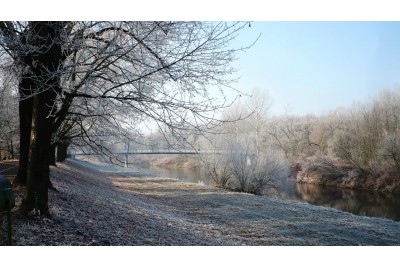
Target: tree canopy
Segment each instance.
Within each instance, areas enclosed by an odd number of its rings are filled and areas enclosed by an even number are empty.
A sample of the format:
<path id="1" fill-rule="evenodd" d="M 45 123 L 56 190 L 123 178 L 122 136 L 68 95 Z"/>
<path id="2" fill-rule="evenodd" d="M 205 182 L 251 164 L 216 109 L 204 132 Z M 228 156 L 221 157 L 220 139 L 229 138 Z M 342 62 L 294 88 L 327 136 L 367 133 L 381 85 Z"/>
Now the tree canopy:
<path id="1" fill-rule="evenodd" d="M 54 154 L 52 147 L 60 143 L 68 143 L 73 138 L 79 138 L 88 144 L 97 145 L 94 133 L 101 129 L 124 137 L 141 122 L 153 121 L 159 125 L 163 125 L 175 131 L 200 130 L 217 121 L 212 112 L 226 106 L 224 90 L 229 87 L 234 70 L 231 65 L 236 52 L 245 48 L 232 48 L 228 45 L 248 23 L 202 22 L 0 22 L 1 63 L 15 79 L 18 86 L 20 130 L 20 158 L 19 171 L 16 181 L 27 185 L 23 208 L 25 214 L 33 210 L 47 213 L 47 187 L 49 183 L 49 170 L 50 154 Z M 218 89 L 219 94 L 218 98 L 210 94 L 210 88 Z"/>

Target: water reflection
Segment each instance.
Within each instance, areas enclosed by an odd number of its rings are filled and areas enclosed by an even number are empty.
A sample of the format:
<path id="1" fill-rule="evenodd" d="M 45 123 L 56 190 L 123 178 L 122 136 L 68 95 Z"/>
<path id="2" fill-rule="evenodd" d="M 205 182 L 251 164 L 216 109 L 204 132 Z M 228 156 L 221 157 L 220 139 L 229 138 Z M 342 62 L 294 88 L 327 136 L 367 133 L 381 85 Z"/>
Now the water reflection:
<path id="1" fill-rule="evenodd" d="M 358 215 L 387 218 L 393 220 L 400 221 L 400 197 L 392 194 L 384 194 L 379 192 L 344 189 L 337 189 L 339 188 L 325 186 L 308 184 L 295 184 L 295 193 L 292 199 L 296 199 L 307 202 L 311 204 L 326 206 L 331 207 Z"/>
<path id="2" fill-rule="evenodd" d="M 163 168 L 151 166 L 151 167 L 147 168 L 152 172 L 162 176 L 179 179 L 183 181 L 197 183 L 201 183 L 207 185 L 213 185 L 213 180 L 207 177 L 204 177 L 199 170 L 184 169 L 178 168 L 180 169 L 173 169 Z"/>
<path id="3" fill-rule="evenodd" d="M 301 184 L 295 183 L 292 179 L 288 179 L 278 184 L 278 189 L 279 197 L 289 199 L 307 202 L 311 204 L 329 207 L 363 216 L 378 217 L 400 221 L 400 195 L 379 193 L 380 192 L 343 189 L 333 187 L 309 184 Z M 198 183 L 203 183 L 207 185 L 213 185 L 212 179 L 203 176 L 198 170 L 178 169 L 171 169 L 151 167 L 150 171 L 166 177 L 177 178 L 184 181 Z"/>

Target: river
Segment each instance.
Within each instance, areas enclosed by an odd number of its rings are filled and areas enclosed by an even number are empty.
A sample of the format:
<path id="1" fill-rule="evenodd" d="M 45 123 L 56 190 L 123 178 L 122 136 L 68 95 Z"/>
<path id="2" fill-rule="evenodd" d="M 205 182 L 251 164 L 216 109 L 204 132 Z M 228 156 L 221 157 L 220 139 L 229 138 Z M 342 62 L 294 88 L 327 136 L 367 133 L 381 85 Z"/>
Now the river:
<path id="1" fill-rule="evenodd" d="M 296 183 L 291 178 L 281 182 L 276 193 L 279 198 L 283 198 L 306 202 L 315 205 L 325 206 L 352 213 L 356 215 L 364 216 L 377 217 L 389 219 L 396 221 L 400 221 L 400 195 L 390 194 L 386 194 L 372 191 L 343 189 L 327 186 L 308 184 L 300 184 Z M 155 167 L 149 167 L 150 171 L 166 177 L 176 178 L 187 182 L 202 183 L 208 185 L 213 185 L 212 179 L 205 177 L 199 171 L 186 169 L 170 169 Z"/>

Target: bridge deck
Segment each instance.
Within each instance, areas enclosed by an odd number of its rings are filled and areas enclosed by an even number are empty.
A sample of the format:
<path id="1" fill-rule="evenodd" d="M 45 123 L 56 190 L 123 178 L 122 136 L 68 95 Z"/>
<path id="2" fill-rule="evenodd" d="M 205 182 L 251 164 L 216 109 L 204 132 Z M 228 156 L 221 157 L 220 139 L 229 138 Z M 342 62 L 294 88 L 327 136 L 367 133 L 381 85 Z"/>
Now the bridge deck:
<path id="1" fill-rule="evenodd" d="M 221 153 L 220 151 L 214 150 L 135 150 L 127 152 L 125 151 L 117 151 L 112 153 L 112 154 L 117 155 L 128 155 L 147 154 L 185 154 L 189 155 L 200 154 L 210 154 Z M 98 155 L 98 153 L 92 152 L 77 152 L 73 153 L 69 153 L 72 155 Z"/>

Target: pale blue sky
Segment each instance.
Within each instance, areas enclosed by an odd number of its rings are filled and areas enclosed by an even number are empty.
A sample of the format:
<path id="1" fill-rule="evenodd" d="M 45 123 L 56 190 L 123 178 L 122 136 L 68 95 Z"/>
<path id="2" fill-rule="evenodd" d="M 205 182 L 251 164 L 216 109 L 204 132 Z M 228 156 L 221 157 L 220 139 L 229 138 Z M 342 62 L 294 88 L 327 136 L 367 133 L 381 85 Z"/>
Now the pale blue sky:
<path id="1" fill-rule="evenodd" d="M 272 113 L 281 114 L 288 108 L 290 113 L 303 115 L 309 113 L 320 114 L 341 106 L 350 106 L 355 101 L 366 101 L 377 94 L 381 89 L 393 89 L 400 86 L 400 22 L 253 22 L 250 28 L 245 29 L 233 45 L 248 45 L 262 32 L 260 39 L 249 51 L 239 54 L 239 59 L 236 63 L 240 71 L 236 74 L 240 77 L 240 82 L 234 86 L 245 92 L 249 92 L 256 87 L 269 91 L 273 99 Z"/>

